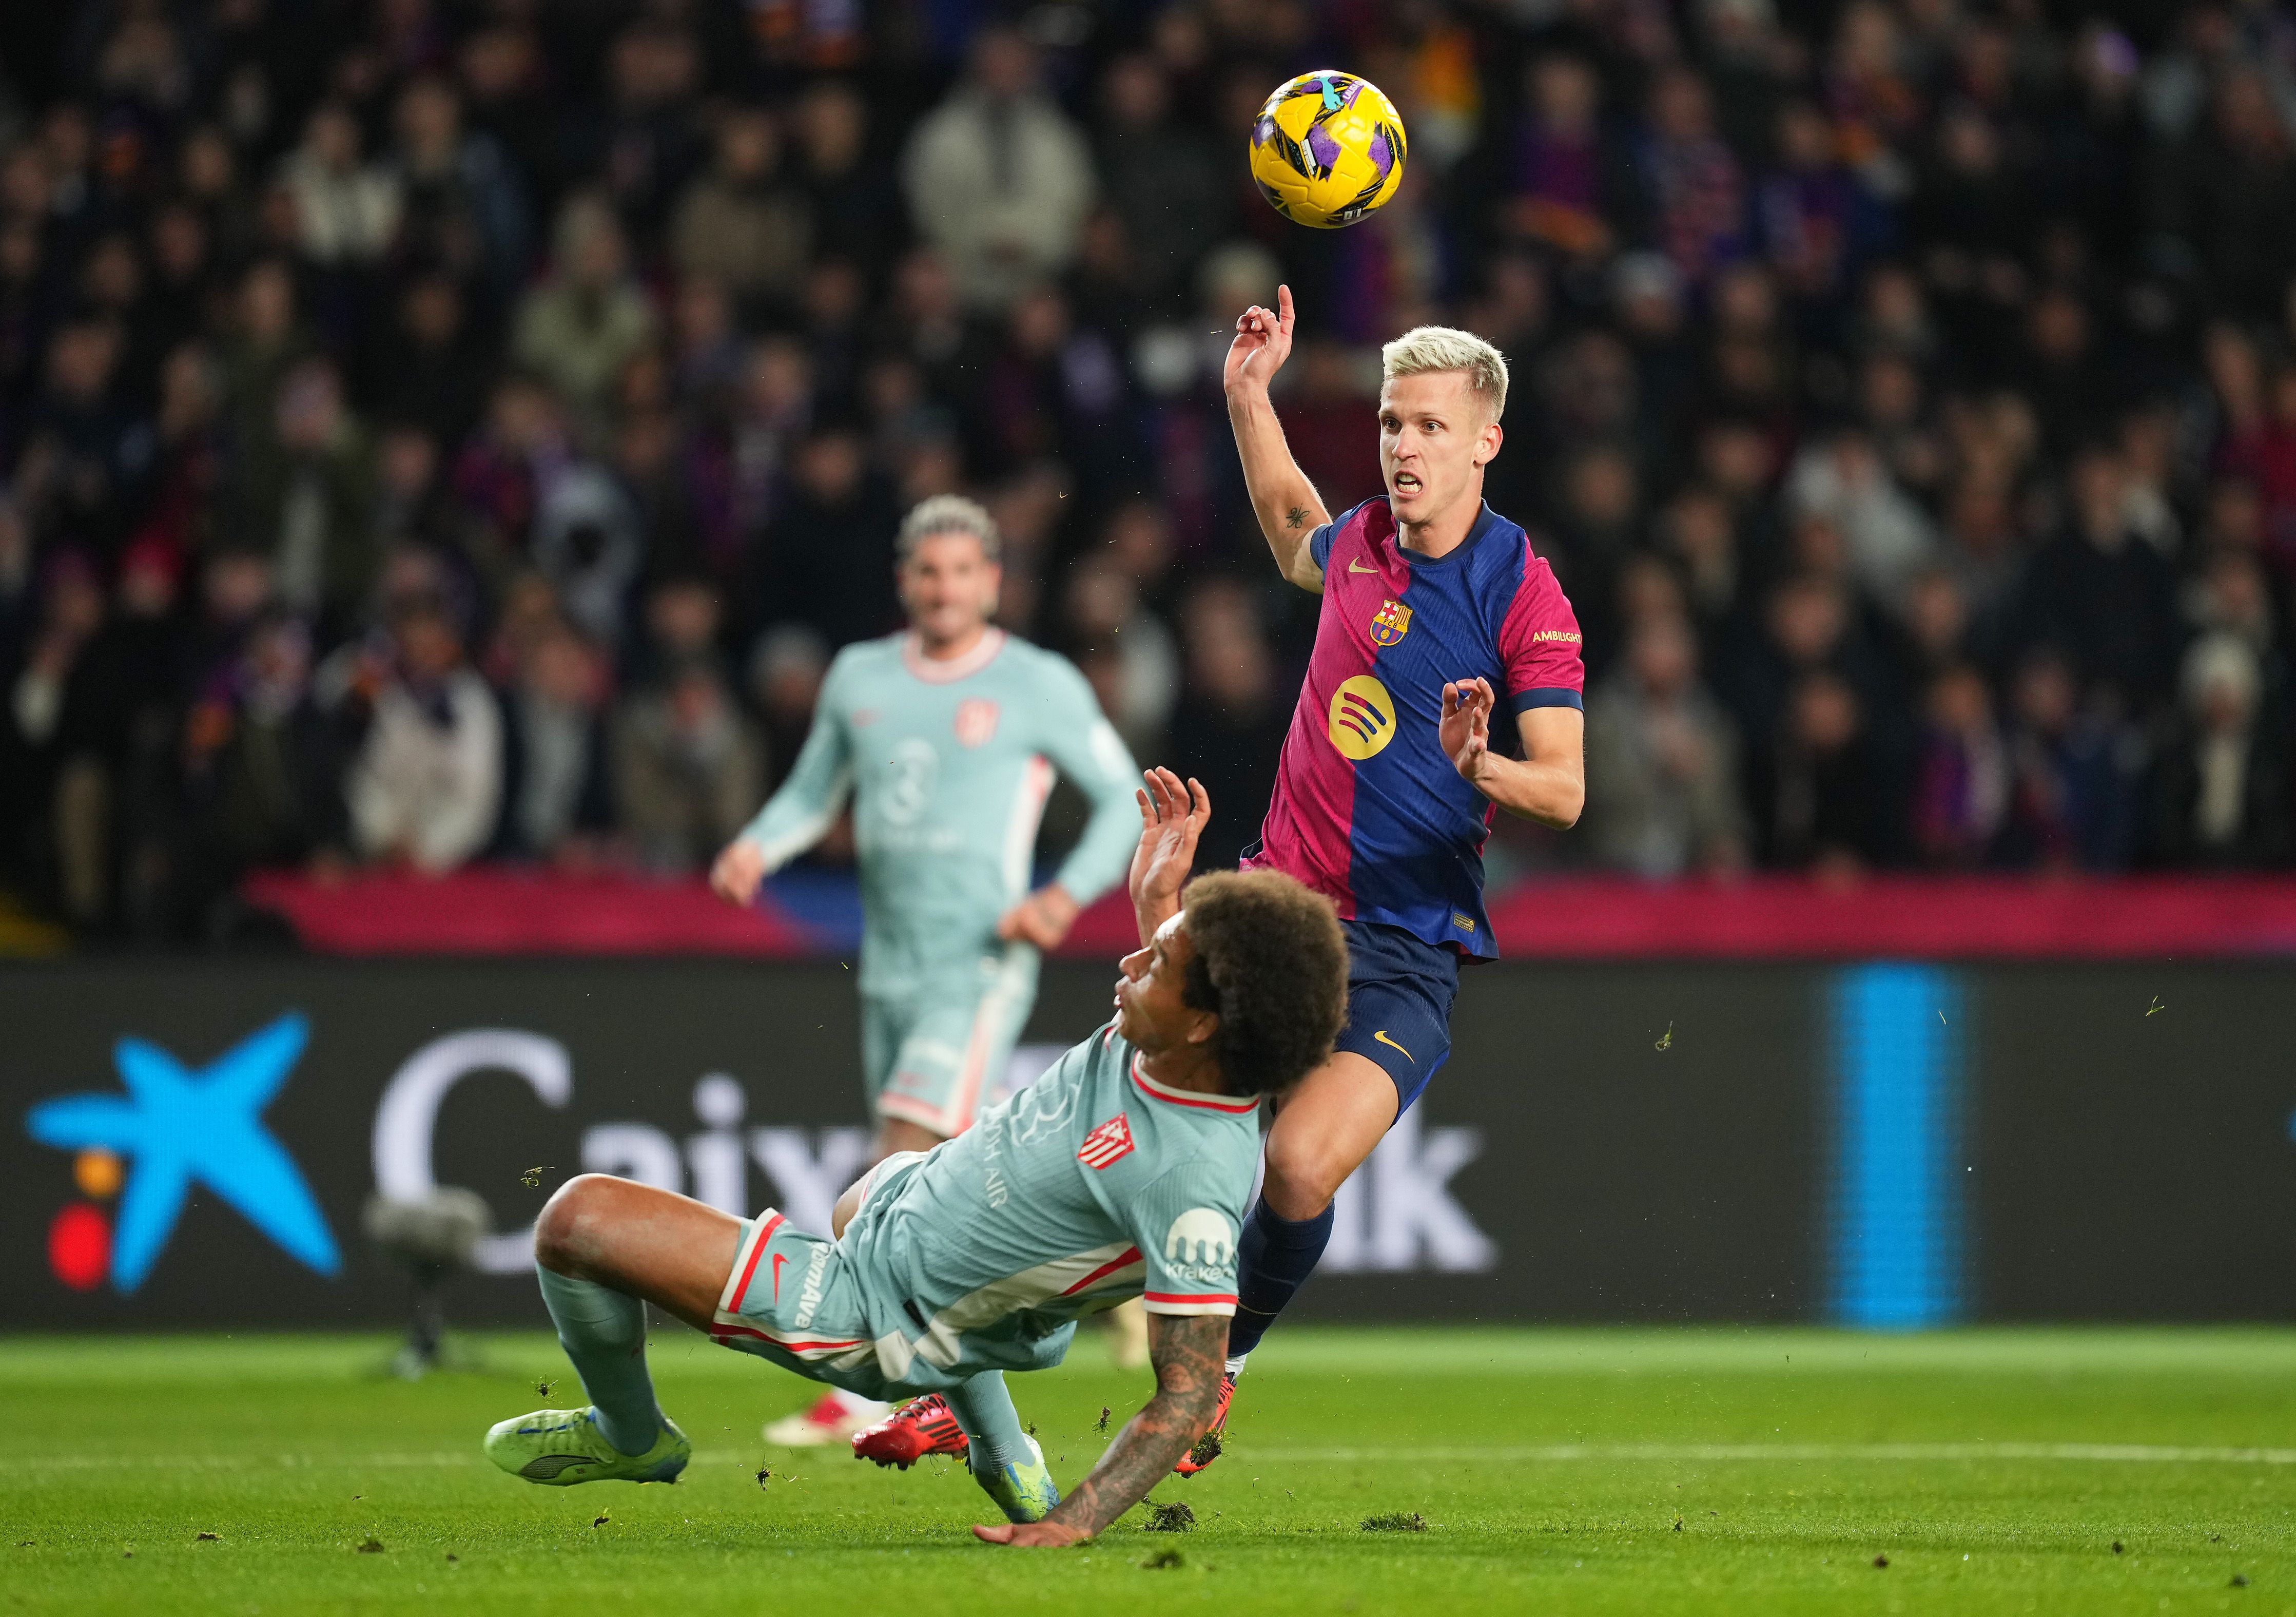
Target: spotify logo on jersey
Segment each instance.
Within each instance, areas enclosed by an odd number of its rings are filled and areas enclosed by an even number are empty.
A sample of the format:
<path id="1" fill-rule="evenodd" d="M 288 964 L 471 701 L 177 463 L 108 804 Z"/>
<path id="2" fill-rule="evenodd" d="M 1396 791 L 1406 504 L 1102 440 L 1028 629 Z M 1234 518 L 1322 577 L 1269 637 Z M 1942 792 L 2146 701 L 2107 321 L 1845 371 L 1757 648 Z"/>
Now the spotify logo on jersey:
<path id="1" fill-rule="evenodd" d="M 1329 710 L 1328 734 L 1332 745 L 1344 756 L 1357 762 L 1371 758 L 1387 746 L 1395 730 L 1395 706 L 1382 681 L 1370 675 L 1357 675 L 1342 682 L 1333 694 Z"/>

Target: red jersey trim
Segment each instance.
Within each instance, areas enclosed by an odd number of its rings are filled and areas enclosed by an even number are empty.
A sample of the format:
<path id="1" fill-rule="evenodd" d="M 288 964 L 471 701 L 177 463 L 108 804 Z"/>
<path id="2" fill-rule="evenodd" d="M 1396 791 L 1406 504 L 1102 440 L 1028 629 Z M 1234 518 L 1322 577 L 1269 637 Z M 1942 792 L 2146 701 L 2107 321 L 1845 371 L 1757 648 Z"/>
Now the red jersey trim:
<path id="1" fill-rule="evenodd" d="M 1216 1097 L 1197 1092 L 1177 1089 L 1159 1083 L 1147 1076 L 1142 1069 L 1141 1057 L 1136 1055 L 1130 1070 L 1134 1081 L 1149 1096 L 1176 1104 L 1210 1110 L 1233 1115 L 1239 1115 L 1257 1111 L 1260 1102 L 1258 1097 L 1240 1101 L 1231 1098 Z"/>
<path id="2" fill-rule="evenodd" d="M 1060 1295 L 1070 1296 L 1081 1292 L 1113 1273 L 1143 1261 L 1142 1254 L 1136 1246 L 1128 1249 L 1126 1252 L 1104 1264 L 1062 1291 Z"/>
<path id="3" fill-rule="evenodd" d="M 730 1293 L 729 1300 L 721 1304 L 721 1312 L 737 1313 L 765 1250 L 777 1229 L 786 1220 L 776 1211 L 764 1224 L 751 1241 L 750 1253 L 738 1282 Z"/>
<path id="4" fill-rule="evenodd" d="M 721 1323 L 712 1326 L 712 1334 L 718 1336 L 736 1335 L 767 1342 L 791 1352 L 847 1349 L 868 1345 L 863 1338 L 846 1341 L 812 1341 L 797 1338 L 784 1338 L 758 1328 L 728 1323 Z"/>

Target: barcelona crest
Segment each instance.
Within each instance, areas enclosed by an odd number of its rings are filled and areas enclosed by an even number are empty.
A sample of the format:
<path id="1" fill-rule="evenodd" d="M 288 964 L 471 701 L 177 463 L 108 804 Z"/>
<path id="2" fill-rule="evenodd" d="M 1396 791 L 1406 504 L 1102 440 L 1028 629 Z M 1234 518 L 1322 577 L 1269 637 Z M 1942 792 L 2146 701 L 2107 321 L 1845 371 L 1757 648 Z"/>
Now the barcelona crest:
<path id="1" fill-rule="evenodd" d="M 1374 643 L 1383 647 L 1392 645 L 1400 641 L 1408 631 L 1412 617 L 1412 609 L 1390 597 L 1385 600 L 1372 621 L 1370 635 Z"/>

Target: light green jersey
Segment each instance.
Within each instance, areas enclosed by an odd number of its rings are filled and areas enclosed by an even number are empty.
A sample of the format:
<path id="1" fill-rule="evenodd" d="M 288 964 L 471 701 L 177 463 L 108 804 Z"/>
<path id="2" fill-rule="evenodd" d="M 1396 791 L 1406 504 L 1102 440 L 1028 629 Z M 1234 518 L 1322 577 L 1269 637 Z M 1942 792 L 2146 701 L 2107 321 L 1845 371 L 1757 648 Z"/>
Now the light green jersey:
<path id="1" fill-rule="evenodd" d="M 1111 1023 L 1070 1050 L 1033 1085 L 983 1112 L 972 1129 L 922 1154 L 894 1155 L 872 1172 L 855 1218 L 834 1244 L 797 1232 L 769 1211 L 746 1230 L 711 1330 L 719 1342 L 789 1361 L 808 1374 L 862 1392 L 944 1387 L 984 1370 L 1043 1368 L 1063 1357 L 1078 1317 L 1137 1295 L 1152 1313 L 1233 1316 L 1238 1244 L 1259 1150 L 1257 1102 L 1173 1089 L 1150 1079 Z"/>
<path id="2" fill-rule="evenodd" d="M 775 868 L 813 844 L 834 821 L 849 793 L 853 797 L 865 918 L 860 989 L 865 994 L 901 994 L 939 973 L 977 976 L 980 958 L 1001 948 L 994 934 L 1000 915 L 1028 891 L 1037 830 L 1057 770 L 1093 800 L 1094 815 L 1055 879 L 1079 903 L 1088 903 L 1121 878 L 1138 835 L 1136 766 L 1081 675 L 1064 659 L 992 628 L 973 653 L 945 663 L 924 660 L 909 634 L 856 644 L 839 653 L 827 673 L 811 730 L 791 776 L 745 832 Z"/>

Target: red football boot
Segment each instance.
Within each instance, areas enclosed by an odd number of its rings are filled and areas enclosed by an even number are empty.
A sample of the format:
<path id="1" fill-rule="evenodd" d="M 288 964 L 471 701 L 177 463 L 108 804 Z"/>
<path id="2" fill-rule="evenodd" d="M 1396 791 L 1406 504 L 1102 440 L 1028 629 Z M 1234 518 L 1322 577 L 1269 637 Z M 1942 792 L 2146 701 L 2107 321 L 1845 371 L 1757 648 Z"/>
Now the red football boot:
<path id="1" fill-rule="evenodd" d="M 906 1470 L 922 1458 L 935 1454 L 965 1457 L 970 1442 L 944 1398 L 936 1393 L 921 1396 L 902 1406 L 880 1423 L 853 1435 L 851 1441 L 856 1457 Z"/>
<path id="2" fill-rule="evenodd" d="M 1209 1466 L 1222 1453 L 1225 1427 L 1236 1386 L 1236 1375 L 1225 1373 L 1212 1422 L 1204 1435 L 1176 1463 L 1175 1473 L 1184 1476 L 1193 1475 Z"/>

